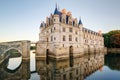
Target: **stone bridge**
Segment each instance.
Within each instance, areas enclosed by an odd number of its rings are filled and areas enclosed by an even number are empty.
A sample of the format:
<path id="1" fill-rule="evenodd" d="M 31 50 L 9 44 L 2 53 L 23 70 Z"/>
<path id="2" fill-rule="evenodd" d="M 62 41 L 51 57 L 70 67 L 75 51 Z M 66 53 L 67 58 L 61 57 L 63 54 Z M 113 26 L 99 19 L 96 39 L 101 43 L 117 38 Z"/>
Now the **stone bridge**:
<path id="1" fill-rule="evenodd" d="M 15 70 L 11 70 L 7 68 L 7 65 L 5 61 L 3 61 L 0 65 L 0 80 L 29 80 L 30 78 L 30 65 L 29 61 L 22 61 L 22 62 L 19 67 L 18 66 Z"/>
<path id="2" fill-rule="evenodd" d="M 22 59 L 27 60 L 25 59 L 30 59 L 30 46 L 31 42 L 27 40 L 22 40 L 24 41 L 16 41 L 8 42 L 4 42 L 0 43 L 0 64 L 6 57 L 6 52 L 13 49 L 19 51 L 17 52 L 21 53 L 22 57 Z"/>

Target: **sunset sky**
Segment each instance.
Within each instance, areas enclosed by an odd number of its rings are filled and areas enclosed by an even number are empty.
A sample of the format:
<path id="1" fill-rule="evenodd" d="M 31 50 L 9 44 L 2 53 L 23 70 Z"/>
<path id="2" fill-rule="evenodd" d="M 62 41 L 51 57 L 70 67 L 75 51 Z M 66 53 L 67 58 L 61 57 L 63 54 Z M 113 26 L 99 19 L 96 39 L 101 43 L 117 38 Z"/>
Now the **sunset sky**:
<path id="1" fill-rule="evenodd" d="M 21 40 L 25 40 L 38 41 L 39 39 L 39 28 L 41 21 L 45 21 L 46 17 L 50 15 L 50 13 L 53 13 L 55 8 L 56 2 L 59 6 L 60 10 L 64 9 L 65 7 L 67 11 L 71 11 L 74 18 L 78 18 L 79 19 L 81 17 L 84 27 L 88 28 L 97 32 L 101 29 L 103 33 L 107 32 L 111 30 L 120 29 L 120 0 L 0 0 L 0 42 L 9 41 Z"/>

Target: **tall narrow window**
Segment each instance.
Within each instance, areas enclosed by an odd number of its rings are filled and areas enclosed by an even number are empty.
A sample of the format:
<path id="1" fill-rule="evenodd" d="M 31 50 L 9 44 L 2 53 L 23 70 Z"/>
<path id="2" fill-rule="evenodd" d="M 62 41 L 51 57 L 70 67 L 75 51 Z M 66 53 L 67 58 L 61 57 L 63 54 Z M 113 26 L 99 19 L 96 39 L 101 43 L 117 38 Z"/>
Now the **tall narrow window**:
<path id="1" fill-rule="evenodd" d="M 75 30 L 75 34 L 78 34 L 77 30 L 76 32 Z"/>
<path id="2" fill-rule="evenodd" d="M 56 30 L 55 26 L 54 29 L 55 30 Z"/>
<path id="3" fill-rule="evenodd" d="M 66 38 L 63 34 L 63 41 L 66 41 Z"/>
<path id="4" fill-rule="evenodd" d="M 72 28 L 69 28 L 69 32 L 72 32 Z"/>
<path id="5" fill-rule="evenodd" d="M 51 31 L 52 33 L 52 29 L 51 27 Z"/>
<path id="6" fill-rule="evenodd" d="M 63 46 L 64 48 L 64 43 Z"/>
<path id="7" fill-rule="evenodd" d="M 63 23 L 65 23 L 65 19 L 63 19 Z"/>
<path id="8" fill-rule="evenodd" d="M 76 36 L 75 41 L 78 42 L 78 38 Z"/>
<path id="9" fill-rule="evenodd" d="M 56 40 L 56 37 L 54 37 L 54 40 Z"/>
<path id="10" fill-rule="evenodd" d="M 63 75 L 63 80 L 66 80 L 66 74 Z"/>
<path id="11" fill-rule="evenodd" d="M 69 35 L 69 41 L 72 41 L 72 35 Z"/>
<path id="12" fill-rule="evenodd" d="M 47 43 L 49 41 L 48 37 L 47 39 Z"/>
<path id="13" fill-rule="evenodd" d="M 53 41 L 53 36 L 51 36 L 51 41 Z"/>

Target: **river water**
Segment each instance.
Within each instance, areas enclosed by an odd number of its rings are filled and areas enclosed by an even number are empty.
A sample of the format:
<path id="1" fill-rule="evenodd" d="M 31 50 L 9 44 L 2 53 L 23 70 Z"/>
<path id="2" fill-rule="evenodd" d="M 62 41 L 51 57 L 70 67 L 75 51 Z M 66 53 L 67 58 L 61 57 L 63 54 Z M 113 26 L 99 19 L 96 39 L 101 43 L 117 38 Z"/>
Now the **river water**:
<path id="1" fill-rule="evenodd" d="M 24 61 L 22 61 L 22 57 L 12 58 L 8 58 L 10 59 L 6 62 L 0 65 L 0 80 L 120 80 L 120 55 L 118 54 L 109 54 L 105 55 L 102 53 L 87 55 L 83 56 L 79 58 L 76 58 L 72 60 L 67 59 L 63 60 L 55 61 L 50 59 L 47 63 L 47 61 L 43 59 L 44 60 L 35 60 L 35 53 L 32 52 L 34 51 L 31 51 L 30 56 L 30 62 Z"/>

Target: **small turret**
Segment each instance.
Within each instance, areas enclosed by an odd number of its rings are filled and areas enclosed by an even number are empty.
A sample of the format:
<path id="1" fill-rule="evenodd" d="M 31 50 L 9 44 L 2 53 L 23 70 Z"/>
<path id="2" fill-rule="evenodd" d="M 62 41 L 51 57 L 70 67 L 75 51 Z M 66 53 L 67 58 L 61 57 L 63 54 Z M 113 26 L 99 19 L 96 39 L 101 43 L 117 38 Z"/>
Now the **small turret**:
<path id="1" fill-rule="evenodd" d="M 53 17 L 53 23 L 59 23 L 60 20 L 59 19 L 62 13 L 58 10 L 57 5 L 56 6 Z"/>
<path id="2" fill-rule="evenodd" d="M 80 17 L 79 21 L 78 26 L 80 29 L 81 31 L 83 27 L 83 25 Z"/>
<path id="3" fill-rule="evenodd" d="M 80 17 L 78 25 L 83 25 Z"/>

